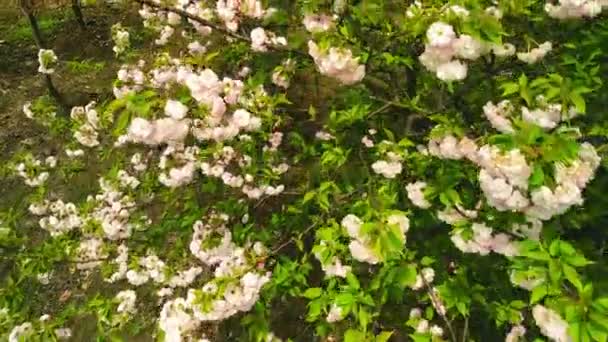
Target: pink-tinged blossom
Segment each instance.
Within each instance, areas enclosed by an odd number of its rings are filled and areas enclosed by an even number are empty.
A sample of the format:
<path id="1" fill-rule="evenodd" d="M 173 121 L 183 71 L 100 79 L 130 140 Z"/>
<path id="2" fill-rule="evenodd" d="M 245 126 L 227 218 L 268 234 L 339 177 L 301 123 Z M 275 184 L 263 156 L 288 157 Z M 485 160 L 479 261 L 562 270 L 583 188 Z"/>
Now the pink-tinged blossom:
<path id="1" fill-rule="evenodd" d="M 322 14 L 308 14 L 303 18 L 303 23 L 307 31 L 313 33 L 320 32 L 324 32 L 329 30 L 333 28 L 335 24 L 334 21 L 334 17 L 328 15 Z"/>
<path id="2" fill-rule="evenodd" d="M 325 51 L 321 50 L 313 40 L 308 42 L 309 53 L 313 58 L 320 73 L 336 79 L 341 83 L 345 85 L 351 85 L 361 81 L 365 75 L 365 65 L 361 65 L 358 58 L 353 58 L 352 53 L 350 50 L 343 48 L 336 48 L 332 47 Z"/>

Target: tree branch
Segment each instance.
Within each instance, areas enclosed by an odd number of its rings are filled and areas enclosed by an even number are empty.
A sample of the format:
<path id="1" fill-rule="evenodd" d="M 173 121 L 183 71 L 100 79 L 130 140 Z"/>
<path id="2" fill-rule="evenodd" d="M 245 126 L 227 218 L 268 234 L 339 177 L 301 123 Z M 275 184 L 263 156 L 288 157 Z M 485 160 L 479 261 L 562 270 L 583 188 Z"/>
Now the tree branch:
<path id="1" fill-rule="evenodd" d="M 440 300 L 436 296 L 433 289 L 430 285 L 426 280 L 423 275 L 420 274 L 420 276 L 433 305 L 435 307 L 435 311 L 439 314 L 445 323 L 450 334 L 452 342 L 457 342 L 458 340 L 455 333 L 450 321 L 448 319 L 444 312 L 438 308 L 442 305 Z"/>
<path id="2" fill-rule="evenodd" d="M 164 11 L 171 12 L 181 15 L 183 17 L 187 18 L 200 24 L 208 26 L 215 30 L 231 37 L 237 39 L 248 42 L 252 40 L 248 37 L 235 32 L 233 32 L 227 29 L 209 21 L 189 13 L 183 10 L 177 8 L 171 7 L 161 4 L 156 3 L 150 0 L 134 0 L 138 3 Z"/>
<path id="3" fill-rule="evenodd" d="M 219 32 L 227 36 L 249 43 L 251 42 L 251 38 L 240 33 L 231 31 L 219 25 L 180 9 L 156 3 L 150 0 L 134 0 L 138 3 L 164 11 L 175 13 L 203 25 L 210 27 L 214 30 Z M 268 49 L 281 52 L 288 52 L 311 58 L 307 53 L 285 47 L 275 45 L 273 46 L 268 46 Z"/>

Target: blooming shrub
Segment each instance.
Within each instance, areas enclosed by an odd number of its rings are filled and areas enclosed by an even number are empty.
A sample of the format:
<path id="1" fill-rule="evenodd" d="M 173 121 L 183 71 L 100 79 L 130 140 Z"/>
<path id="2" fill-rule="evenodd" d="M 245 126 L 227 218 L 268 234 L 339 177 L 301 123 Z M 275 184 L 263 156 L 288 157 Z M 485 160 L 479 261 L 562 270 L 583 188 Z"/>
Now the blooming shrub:
<path id="1" fill-rule="evenodd" d="M 605 118 L 608 33 L 604 1 L 432 1 L 424 2 L 344 1 L 138 1 L 137 5 L 145 27 L 154 33 L 154 47 L 145 60 L 130 48 L 128 29 L 113 26 L 114 52 L 125 61 L 112 87 L 113 100 L 71 109 L 63 154 L 53 155 L 19 154 L 7 167 L 36 191 L 27 198 L 28 213 L 15 220 L 7 213 L 1 240 L 21 247 L 12 258 L 16 267 L 2 291 L 0 324 L 11 342 L 20 338 L 61 339 L 78 329 L 70 320 L 87 314 L 96 317 L 98 337 L 111 339 L 143 326 L 160 341 L 242 340 L 247 341 L 541 341 L 606 341 L 608 337 L 608 281 L 605 255 L 607 204 L 603 190 L 608 180 L 603 163 L 608 130 Z M 20 285 L 33 279 L 41 284 L 59 283 L 65 278 L 86 287 L 91 277 L 101 284 L 96 296 L 88 292 L 66 309 L 37 320 L 34 309 L 24 309 Z M 53 188 L 74 178 L 75 168 L 100 174 L 93 191 L 77 197 Z M 64 120 L 42 106 L 24 105 L 24 114 L 39 123 Z M 29 244 L 17 225 L 32 219 L 44 242 Z M 40 51 L 41 73 L 58 61 L 53 52 Z"/>

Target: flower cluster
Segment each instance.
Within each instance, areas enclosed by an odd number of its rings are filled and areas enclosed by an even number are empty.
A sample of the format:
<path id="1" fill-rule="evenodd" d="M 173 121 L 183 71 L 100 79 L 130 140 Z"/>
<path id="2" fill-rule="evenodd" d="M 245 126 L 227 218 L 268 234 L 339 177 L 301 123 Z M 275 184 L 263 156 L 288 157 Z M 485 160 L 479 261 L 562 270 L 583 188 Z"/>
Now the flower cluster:
<path id="1" fill-rule="evenodd" d="M 427 185 L 426 182 L 418 181 L 417 182 L 408 184 L 406 188 L 407 193 L 410 200 L 416 206 L 423 209 L 427 209 L 431 207 L 431 203 L 426 200 L 423 192 Z"/>
<path id="2" fill-rule="evenodd" d="M 381 174 L 386 178 L 393 179 L 402 172 L 402 157 L 396 153 L 392 152 L 387 152 L 387 160 L 379 160 L 373 163 L 371 166 L 373 170 L 376 174 Z"/>
<path id="3" fill-rule="evenodd" d="M 130 236 L 135 225 L 129 222 L 131 212 L 135 206 L 135 202 L 130 196 L 125 194 L 120 188 L 102 177 L 99 181 L 101 192 L 94 196 L 90 196 L 86 199 L 93 207 L 92 213 L 86 218 L 86 222 L 91 225 L 100 226 L 107 239 L 112 240 L 124 239 Z M 118 174 L 119 182 L 123 188 L 134 188 L 139 185 L 139 181 L 123 170 Z"/>
<path id="4" fill-rule="evenodd" d="M 256 259 L 266 253 L 264 248 L 258 242 L 252 247 L 253 255 L 248 256 L 245 249 L 237 246 L 232 242 L 230 230 L 226 226 L 229 220 L 228 215 L 212 213 L 204 219 L 208 222 L 198 221 L 194 224 L 194 232 L 190 248 L 192 254 L 205 264 L 211 267 L 216 266 L 214 273 L 216 278 L 209 281 L 200 289 L 189 289 L 188 293 L 186 298 L 176 298 L 165 303 L 161 312 L 159 322 L 160 327 L 165 333 L 167 341 L 179 341 L 190 333 L 204 321 L 216 321 L 225 319 L 239 312 L 244 312 L 250 310 L 257 300 L 262 287 L 270 280 L 269 275 L 256 272 Z M 215 279 L 230 279 L 228 285 L 220 289 Z M 253 261 L 248 257 L 254 257 Z"/>
<path id="5" fill-rule="evenodd" d="M 434 72 L 438 78 L 444 81 L 460 81 L 467 77 L 467 65 L 455 57 L 468 60 L 474 60 L 478 58 L 489 50 L 487 45 L 468 35 L 463 35 L 457 37 L 453 27 L 451 25 L 441 22 L 435 22 L 427 29 L 427 36 L 428 42 L 425 46 L 425 50 L 419 57 L 420 62 L 430 71 Z"/>
<path id="6" fill-rule="evenodd" d="M 52 120 L 56 118 L 57 114 L 55 110 L 46 110 L 42 111 L 36 110 L 37 111 L 32 110 L 32 102 L 27 102 L 23 105 L 22 110 L 24 114 L 28 119 L 35 120 L 44 125 L 47 126 L 51 123 Z"/>
<path id="7" fill-rule="evenodd" d="M 158 166 L 162 171 L 158 178 L 159 182 L 168 187 L 174 188 L 188 184 L 194 179 L 196 166 L 195 162 L 199 153 L 198 147 L 194 146 L 186 147 L 180 144 L 168 146 L 161 155 Z"/>
<path id="8" fill-rule="evenodd" d="M 351 85 L 361 81 L 365 75 L 365 65 L 361 65 L 358 58 L 353 58 L 352 53 L 349 49 L 330 47 L 327 51 L 320 49 L 318 45 L 312 40 L 308 42 L 308 50 L 309 54 L 314 60 L 320 73 L 336 79 L 342 84 L 347 85 Z"/>
<path id="9" fill-rule="evenodd" d="M 360 218 L 353 214 L 349 214 L 341 220 L 341 225 L 346 231 L 349 237 L 352 239 L 349 245 L 349 249 L 354 259 L 371 264 L 376 264 L 382 261 L 382 257 L 377 253 L 379 252 L 373 250 L 373 242 L 370 236 L 362 231 L 363 222 Z M 405 244 L 406 234 L 409 229 L 409 220 L 404 214 L 390 214 L 384 221 L 380 223 L 383 226 L 395 226 L 399 229 L 399 234 L 398 238 Z"/>
<path id="10" fill-rule="evenodd" d="M 419 308 L 414 308 L 410 310 L 408 324 L 414 327 L 416 334 L 428 334 L 434 337 L 441 338 L 444 332 L 442 328 L 436 324 L 432 324 L 426 319 L 422 317 L 422 310 Z"/>
<path id="11" fill-rule="evenodd" d="M 509 118 L 514 113 L 514 107 L 509 100 L 504 100 L 495 105 L 493 102 L 489 101 L 483 106 L 483 110 L 484 114 L 494 129 L 502 133 L 514 133 L 515 131 L 513 127 L 512 122 Z"/>
<path id="12" fill-rule="evenodd" d="M 130 36 L 128 31 L 122 28 L 121 24 L 115 24 L 112 28 L 112 39 L 114 42 L 113 50 L 117 56 L 125 52 L 130 46 Z"/>
<path id="13" fill-rule="evenodd" d="M 526 209 L 526 215 L 543 220 L 547 220 L 557 215 L 565 213 L 568 209 L 574 205 L 583 205 L 582 193 L 588 183 L 594 176 L 595 172 L 599 166 L 601 160 L 593 146 L 588 143 L 583 143 L 580 147 L 578 158 L 572 162 L 569 166 L 559 163 L 555 163 L 555 175 L 556 187 L 552 189 L 545 185 L 530 192 L 532 206 Z"/>
<path id="14" fill-rule="evenodd" d="M 121 98 L 132 92 L 136 92 L 142 89 L 143 84 L 145 80 L 145 76 L 141 69 L 145 64 L 144 60 L 140 60 L 137 66 L 122 66 L 117 73 L 118 84 L 113 89 L 114 96 L 117 98 Z"/>
<path id="15" fill-rule="evenodd" d="M 340 321 L 344 318 L 343 312 L 341 307 L 340 307 L 334 303 L 331 306 L 326 318 L 327 323 L 334 323 Z"/>
<path id="16" fill-rule="evenodd" d="M 244 0 L 240 1 L 230 0 L 218 0 L 216 4 L 216 9 L 217 15 L 224 23 L 227 29 L 234 31 L 238 30 L 239 24 L 243 17 L 247 17 L 255 19 L 262 19 L 273 14 L 275 10 L 271 8 L 265 10 L 260 0 Z"/>
<path id="17" fill-rule="evenodd" d="M 49 75 L 54 73 L 55 69 L 54 69 L 57 63 L 58 59 L 56 55 L 53 50 L 47 49 L 40 49 L 38 53 L 38 59 L 39 65 L 38 72 Z"/>
<path id="18" fill-rule="evenodd" d="M 130 284 L 136 286 L 140 286 L 151 280 L 161 284 L 165 282 L 166 278 L 166 264 L 157 256 L 153 254 L 150 254 L 138 260 L 138 266 L 127 271 L 126 276 L 127 279 Z"/>
<path id="19" fill-rule="evenodd" d="M 125 290 L 119 292 L 115 297 L 119 304 L 117 308 L 117 313 L 123 313 L 129 315 L 135 313 L 136 311 L 135 305 L 137 297 L 135 291 L 131 290 Z"/>
<path id="20" fill-rule="evenodd" d="M 554 18 L 561 19 L 578 18 L 585 17 L 592 18 L 597 16 L 602 13 L 603 7 L 608 6 L 608 2 L 601 0 L 559 0 L 557 4 L 555 4 L 548 2 L 545 5 L 545 10 L 548 14 L 550 16 Z"/>
<path id="21" fill-rule="evenodd" d="M 518 326 L 513 326 L 505 338 L 505 342 L 518 342 L 525 335 L 526 329 L 521 325 L 516 325 Z"/>
<path id="22" fill-rule="evenodd" d="M 360 231 L 363 224 L 363 221 L 355 215 L 349 214 L 342 219 L 341 223 L 342 227 L 346 230 L 349 236 L 354 239 L 349 245 L 349 249 L 352 255 L 356 260 L 372 264 L 377 264 L 380 260 L 380 258 L 375 251 L 372 250 L 369 239 L 363 236 Z"/>
<path id="23" fill-rule="evenodd" d="M 175 30 L 172 26 L 168 25 L 166 25 L 160 30 L 160 34 L 158 39 L 155 40 L 155 44 L 158 45 L 166 45 L 175 32 Z"/>
<path id="24" fill-rule="evenodd" d="M 201 172 L 206 176 L 220 178 L 225 185 L 234 188 L 240 188 L 243 194 L 252 199 L 260 199 L 263 195 L 272 196 L 276 196 L 283 192 L 285 187 L 281 184 L 275 186 L 271 185 L 256 185 L 255 178 L 252 174 L 246 173 L 243 176 L 229 171 L 230 167 L 237 167 L 245 169 L 251 166 L 252 158 L 247 155 L 238 156 L 235 150 L 231 146 L 226 146 L 220 152 L 215 154 L 213 159 L 200 163 Z M 279 175 L 287 171 L 289 167 L 288 164 L 282 163 L 273 168 L 273 172 Z M 271 136 L 271 146 L 277 147 L 280 142 L 282 135 L 275 134 L 273 137 L 278 137 L 278 141 L 272 142 Z"/>
<path id="25" fill-rule="evenodd" d="M 528 206 L 529 202 L 525 195 L 528 188 L 528 183 L 532 170 L 526 161 L 525 157 L 517 148 L 503 153 L 497 146 L 485 145 L 480 148 L 477 155 L 477 159 L 478 163 L 481 167 L 479 174 L 479 178 L 480 186 L 487 200 L 489 205 L 501 211 L 505 211 L 510 210 L 515 211 L 522 210 Z"/>
<path id="26" fill-rule="evenodd" d="M 452 135 L 447 135 L 440 138 L 432 138 L 428 144 L 428 149 L 424 152 L 441 159 L 460 160 L 464 158 L 474 161 L 477 159 L 477 151 L 478 147 L 474 141 L 466 137 L 459 140 Z"/>
<path id="27" fill-rule="evenodd" d="M 425 46 L 425 50 L 419 57 L 420 62 L 430 71 L 435 73 L 438 78 L 444 81 L 460 81 L 466 78 L 468 70 L 467 64 L 463 60 L 473 61 L 486 54 L 491 53 L 500 58 L 512 56 L 516 54 L 516 47 L 510 43 L 498 44 L 481 41 L 469 35 L 463 34 L 458 37 L 452 25 L 442 22 L 435 22 L 427 29 L 427 38 L 428 42 Z M 543 58 L 552 48 L 551 42 L 546 42 L 528 52 L 523 52 L 517 53 L 517 58 L 525 63 L 532 64 L 537 62 Z"/>
<path id="28" fill-rule="evenodd" d="M 479 176 L 480 186 L 489 205 L 501 211 L 515 211 L 524 213 L 532 219 L 547 220 L 556 215 L 562 214 L 574 205 L 579 205 L 583 203 L 582 192 L 589 180 L 593 178 L 594 174 L 600 163 L 600 158 L 592 145 L 588 143 L 580 144 L 579 159 L 573 161 L 569 167 L 557 161 L 554 165 L 556 172 L 556 187 L 552 189 L 545 185 L 529 191 L 528 186 L 529 179 L 532 173 L 532 166 L 528 164 L 525 157 L 519 149 L 512 149 L 504 152 L 496 146 L 486 145 L 479 147 L 471 140 L 465 137 L 459 141 L 449 134 L 440 140 L 430 140 L 428 150 L 430 154 L 440 158 L 451 159 L 459 159 L 466 158 L 480 167 Z"/>
<path id="29" fill-rule="evenodd" d="M 314 33 L 323 32 L 327 31 L 331 29 L 335 26 L 335 17 L 324 14 L 308 14 L 304 17 L 302 22 L 308 32 Z"/>
<path id="30" fill-rule="evenodd" d="M 11 342 L 17 342 L 22 341 L 28 338 L 34 332 L 32 323 L 28 322 L 26 322 L 21 324 L 14 327 L 11 331 L 9 335 L 8 341 Z"/>
<path id="31" fill-rule="evenodd" d="M 287 42 L 286 37 L 278 36 L 272 32 L 265 30 L 261 27 L 257 27 L 250 32 L 251 40 L 251 47 L 253 51 L 260 52 L 265 52 L 274 46 L 286 46 Z"/>
<path id="32" fill-rule="evenodd" d="M 295 70 L 295 62 L 291 59 L 285 59 L 281 64 L 281 65 L 276 67 L 273 72 L 272 77 L 272 82 L 276 85 L 285 89 L 289 87 L 291 78 Z"/>
<path id="33" fill-rule="evenodd" d="M 49 232 L 51 236 L 57 236 L 63 234 L 81 226 L 83 222 L 76 207 L 73 203 L 65 203 L 61 200 L 57 200 L 53 202 L 46 200 L 40 203 L 32 203 L 29 207 L 29 211 L 33 214 L 39 216 L 47 215 L 38 220 L 41 228 Z"/>
<path id="34" fill-rule="evenodd" d="M 451 235 L 451 239 L 455 246 L 464 253 L 476 253 L 482 255 L 486 255 L 492 252 L 510 257 L 518 255 L 518 251 L 517 244 L 513 242 L 507 234 L 501 233 L 492 236 L 493 229 L 482 223 L 473 223 L 472 228 L 472 238 L 467 240 L 463 236 L 461 231 L 457 231 Z"/>
<path id="35" fill-rule="evenodd" d="M 170 117 L 158 119 L 151 121 L 139 117 L 132 120 L 128 129 L 127 140 L 136 143 L 142 143 L 148 145 L 154 145 L 180 143 L 185 139 L 189 132 L 189 120 L 177 120 Z"/>
<path id="36" fill-rule="evenodd" d="M 534 64 L 543 59 L 552 49 L 552 43 L 547 41 L 539 45 L 538 47 L 534 48 L 527 52 L 521 52 L 517 53 L 517 57 L 519 60 L 528 64 Z"/>
<path id="37" fill-rule="evenodd" d="M 533 317 L 542 334 L 554 341 L 563 342 L 572 341 L 568 333 L 568 324 L 562 319 L 558 313 L 541 305 L 535 305 L 532 311 Z"/>
<path id="38" fill-rule="evenodd" d="M 415 283 L 414 284 L 410 286 L 413 290 L 418 290 L 422 289 L 426 286 L 425 284 L 431 285 L 434 280 L 435 276 L 435 272 L 432 268 L 428 267 L 427 267 L 420 270 L 419 274 L 417 274 Z"/>
<path id="39" fill-rule="evenodd" d="M 101 127 L 99 117 L 97 112 L 94 108 L 96 104 L 95 102 L 91 102 L 84 107 L 78 106 L 72 108 L 70 116 L 78 127 L 74 133 L 74 138 L 81 144 L 88 147 L 94 147 L 99 145 L 98 135 L 98 131 Z"/>
<path id="40" fill-rule="evenodd" d="M 32 187 L 36 187 L 44 185 L 50 175 L 49 171 L 57 166 L 57 158 L 53 156 L 48 157 L 43 161 L 39 160 L 28 154 L 24 158 L 21 162 L 15 165 L 14 169 L 19 177 L 23 178 L 26 185 Z"/>
<path id="41" fill-rule="evenodd" d="M 81 241 L 77 249 L 75 258 L 77 262 L 76 267 L 80 270 L 89 270 L 97 267 L 102 264 L 103 260 L 107 259 L 108 253 L 104 249 L 105 245 L 102 239 L 98 238 L 86 238 Z"/>

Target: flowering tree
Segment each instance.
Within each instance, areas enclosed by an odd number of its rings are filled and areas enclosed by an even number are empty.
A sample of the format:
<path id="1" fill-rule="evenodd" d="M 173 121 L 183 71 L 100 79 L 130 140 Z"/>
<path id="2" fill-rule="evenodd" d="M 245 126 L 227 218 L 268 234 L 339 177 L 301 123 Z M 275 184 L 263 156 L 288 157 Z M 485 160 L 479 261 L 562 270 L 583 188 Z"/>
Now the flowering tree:
<path id="1" fill-rule="evenodd" d="M 604 226 L 608 213 L 602 190 L 606 182 L 601 156 L 608 133 L 605 120 L 608 31 L 604 0 L 516 1 L 437 1 L 419 2 L 315 0 L 289 2 L 249 0 L 179 1 L 137 0 L 144 26 L 156 33 L 154 57 L 144 60 L 131 50 L 129 28 L 117 25 L 113 27 L 114 53 L 126 63 L 117 73 L 112 101 L 72 108 L 70 118 L 60 129 L 72 131 L 61 156 L 17 155 L 11 168 L 33 189 L 27 215 L 36 217 L 36 229 L 45 230 L 44 241 L 15 252 L 16 271 L 3 292 L 3 322 L 11 342 L 23 338 L 64 338 L 78 328 L 69 329 L 70 318 L 94 314 L 100 338 L 114 338 L 134 327 L 148 326 L 158 341 L 242 340 L 247 341 L 313 340 L 374 341 L 535 341 L 607 341 L 608 311 Z M 33 277 L 43 284 L 62 281 L 62 276 L 81 283 L 90 276 L 110 285 L 63 310 L 34 320 L 32 310 L 21 310 L 20 285 Z M 96 190 L 68 201 L 52 187 L 74 178 L 74 169 L 103 165 Z M 56 128 L 58 119 L 47 106 L 25 105 L 27 117 Z M 40 72 L 48 72 L 57 60 L 52 52 L 40 51 Z M 11 219 L 4 235 L 17 246 L 24 237 Z"/>

